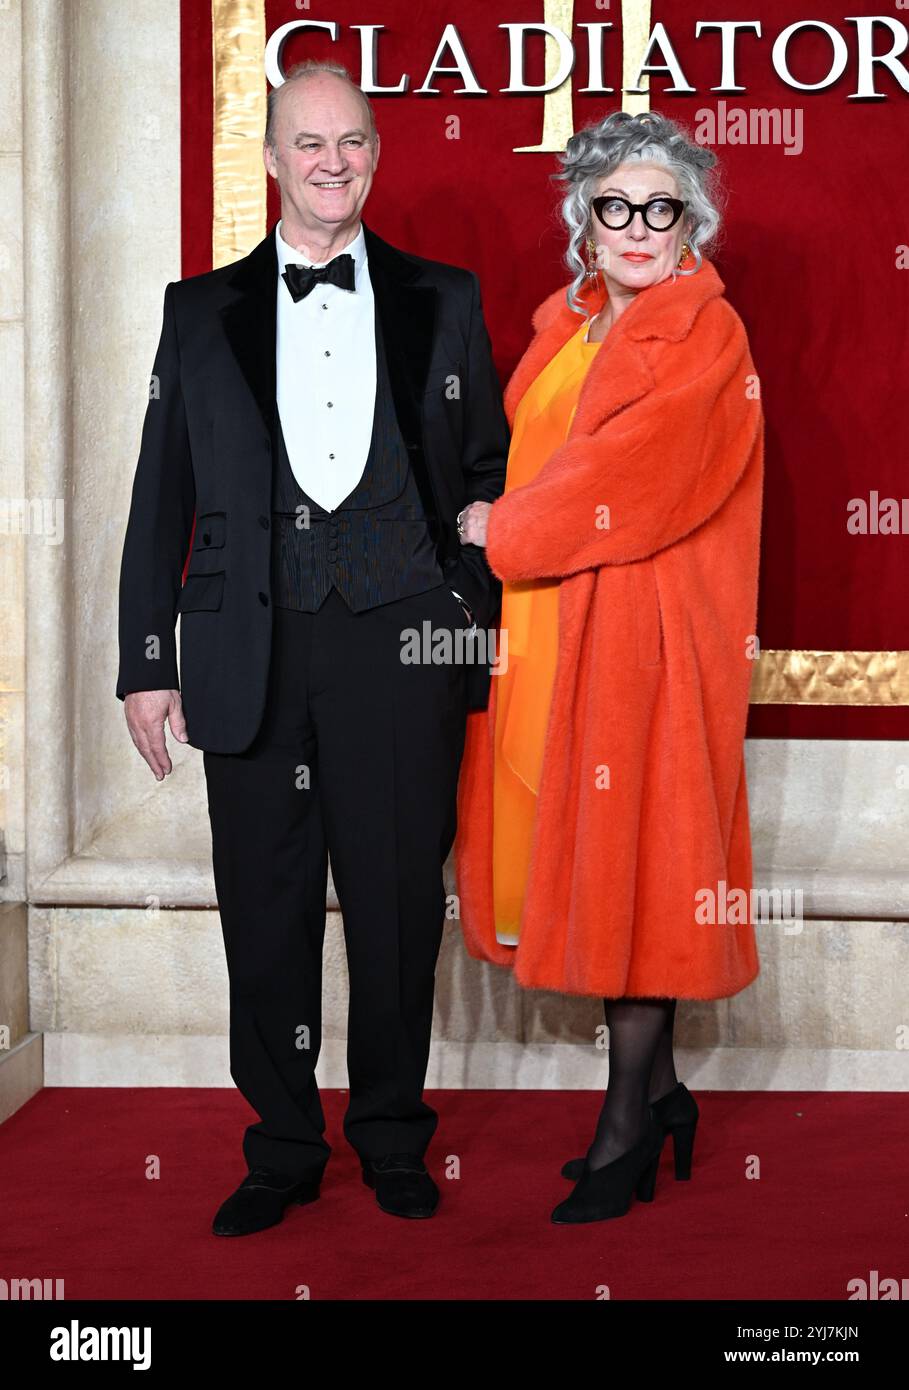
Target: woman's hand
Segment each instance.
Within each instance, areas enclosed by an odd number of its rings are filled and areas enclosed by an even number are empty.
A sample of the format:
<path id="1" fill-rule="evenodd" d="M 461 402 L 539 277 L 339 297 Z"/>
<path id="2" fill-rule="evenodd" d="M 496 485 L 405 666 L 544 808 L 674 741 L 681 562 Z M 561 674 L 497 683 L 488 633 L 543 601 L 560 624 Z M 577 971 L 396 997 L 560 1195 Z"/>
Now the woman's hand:
<path id="1" fill-rule="evenodd" d="M 460 512 L 461 531 L 459 537 L 462 544 L 473 544 L 486 547 L 488 515 L 492 504 L 484 501 L 474 501 Z"/>

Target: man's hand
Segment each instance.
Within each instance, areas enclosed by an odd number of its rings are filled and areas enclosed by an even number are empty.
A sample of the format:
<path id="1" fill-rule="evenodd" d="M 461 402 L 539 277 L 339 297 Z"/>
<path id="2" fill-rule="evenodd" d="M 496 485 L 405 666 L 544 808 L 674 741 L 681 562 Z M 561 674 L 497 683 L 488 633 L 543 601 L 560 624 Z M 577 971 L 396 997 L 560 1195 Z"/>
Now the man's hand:
<path id="1" fill-rule="evenodd" d="M 473 544 L 484 547 L 486 546 L 488 516 L 492 504 L 484 501 L 476 501 L 469 504 L 460 514 L 461 531 L 458 536 L 462 545 Z"/>
<path id="2" fill-rule="evenodd" d="M 132 741 L 159 781 L 173 770 L 166 746 L 164 730 L 165 719 L 169 722 L 172 735 L 181 742 L 188 742 L 181 696 L 178 690 L 151 690 L 133 692 L 126 695 L 124 702 L 125 715 Z"/>

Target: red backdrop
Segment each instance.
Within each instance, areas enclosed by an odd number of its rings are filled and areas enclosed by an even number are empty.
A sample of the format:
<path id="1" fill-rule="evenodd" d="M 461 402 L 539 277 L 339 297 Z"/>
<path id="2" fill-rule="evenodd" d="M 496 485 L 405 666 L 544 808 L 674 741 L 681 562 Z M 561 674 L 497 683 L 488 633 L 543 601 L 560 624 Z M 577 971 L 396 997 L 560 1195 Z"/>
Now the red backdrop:
<path id="1" fill-rule="evenodd" d="M 796 6 L 789 0 L 702 0 L 685 7 L 654 0 L 651 18 L 665 23 L 695 96 L 663 95 L 669 79 L 651 78 L 650 106 L 695 128 L 697 113 L 725 101 L 729 107 L 801 109 L 805 149 L 794 157 L 777 145 L 717 145 L 729 195 L 722 246 L 715 259 L 729 298 L 745 321 L 761 380 L 767 425 L 763 556 L 758 632 L 764 649 L 909 650 L 909 607 L 906 602 L 907 536 L 852 536 L 846 531 L 847 503 L 855 497 L 904 495 L 903 404 L 909 368 L 906 298 L 909 272 L 897 269 L 897 248 L 909 240 L 909 196 L 905 182 L 909 97 L 891 74 L 878 67 L 875 81 L 886 100 L 848 100 L 856 85 L 855 31 L 831 0 Z M 409 0 L 328 0 L 301 11 L 292 0 L 266 0 L 267 33 L 293 19 L 337 20 L 338 43 L 319 33 L 292 36 L 284 48 L 285 68 L 304 57 L 333 57 L 359 73 L 359 35 L 350 24 L 383 23 L 378 81 L 390 85 L 409 71 L 412 89 L 421 85 L 446 22 L 456 22 L 486 97 L 451 96 L 459 78 L 437 77 L 438 96 L 395 95 L 373 98 L 382 138 L 382 156 L 365 217 L 390 242 L 425 256 L 469 266 L 482 278 L 485 311 L 503 384 L 529 339 L 531 310 L 566 279 L 553 154 L 514 154 L 512 148 L 541 140 L 543 99 L 499 93 L 508 81 L 508 40 L 498 23 L 543 20 L 541 0 L 500 0 L 453 6 Z M 208 0 L 183 0 L 183 274 L 211 268 L 212 164 L 211 6 Z M 909 738 L 909 708 L 752 706 L 749 735 Z M 851 56 L 843 77 L 823 93 L 799 93 L 775 75 L 770 57 L 774 36 L 795 19 L 824 19 L 844 34 Z M 606 82 L 618 89 L 615 97 L 586 96 L 586 31 L 576 28 L 575 127 L 622 106 L 619 39 L 606 38 Z M 695 19 L 757 19 L 763 24 L 763 40 L 744 35 L 737 46 L 737 79 L 746 93 L 719 95 L 720 36 L 694 37 Z M 830 65 L 829 41 L 806 32 L 789 48 L 791 68 L 800 81 L 818 81 Z M 618 0 L 605 12 L 591 0 L 575 0 L 575 24 L 621 20 Z M 527 81 L 543 80 L 543 41 L 530 39 Z M 859 2 L 846 7 L 850 15 L 883 13 L 887 7 Z M 460 118 L 460 140 L 445 139 L 445 121 L 453 113 Z M 271 187 L 268 225 L 279 216 Z"/>

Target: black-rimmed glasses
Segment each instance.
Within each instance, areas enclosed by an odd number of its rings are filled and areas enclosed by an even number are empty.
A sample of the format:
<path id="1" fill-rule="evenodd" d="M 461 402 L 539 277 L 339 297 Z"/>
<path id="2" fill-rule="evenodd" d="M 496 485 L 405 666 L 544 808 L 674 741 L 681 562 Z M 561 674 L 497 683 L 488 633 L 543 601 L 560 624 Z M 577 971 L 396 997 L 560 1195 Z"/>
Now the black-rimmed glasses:
<path id="1" fill-rule="evenodd" d="M 641 212 L 644 221 L 650 229 L 658 231 L 668 230 L 677 223 L 687 205 L 685 201 L 666 197 L 655 197 L 642 204 L 633 204 L 625 198 L 615 195 L 599 195 L 592 200 L 591 206 L 598 219 L 605 228 L 617 230 L 629 225 L 637 212 Z"/>

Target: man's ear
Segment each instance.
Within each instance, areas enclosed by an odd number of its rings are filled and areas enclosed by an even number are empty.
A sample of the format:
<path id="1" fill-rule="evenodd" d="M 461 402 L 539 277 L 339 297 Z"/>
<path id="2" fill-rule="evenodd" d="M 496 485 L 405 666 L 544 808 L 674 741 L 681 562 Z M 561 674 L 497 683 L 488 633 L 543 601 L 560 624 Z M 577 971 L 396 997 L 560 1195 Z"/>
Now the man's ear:
<path id="1" fill-rule="evenodd" d="M 276 177 L 277 173 L 273 149 L 267 142 L 263 142 L 263 159 L 267 173 L 272 177 Z"/>

